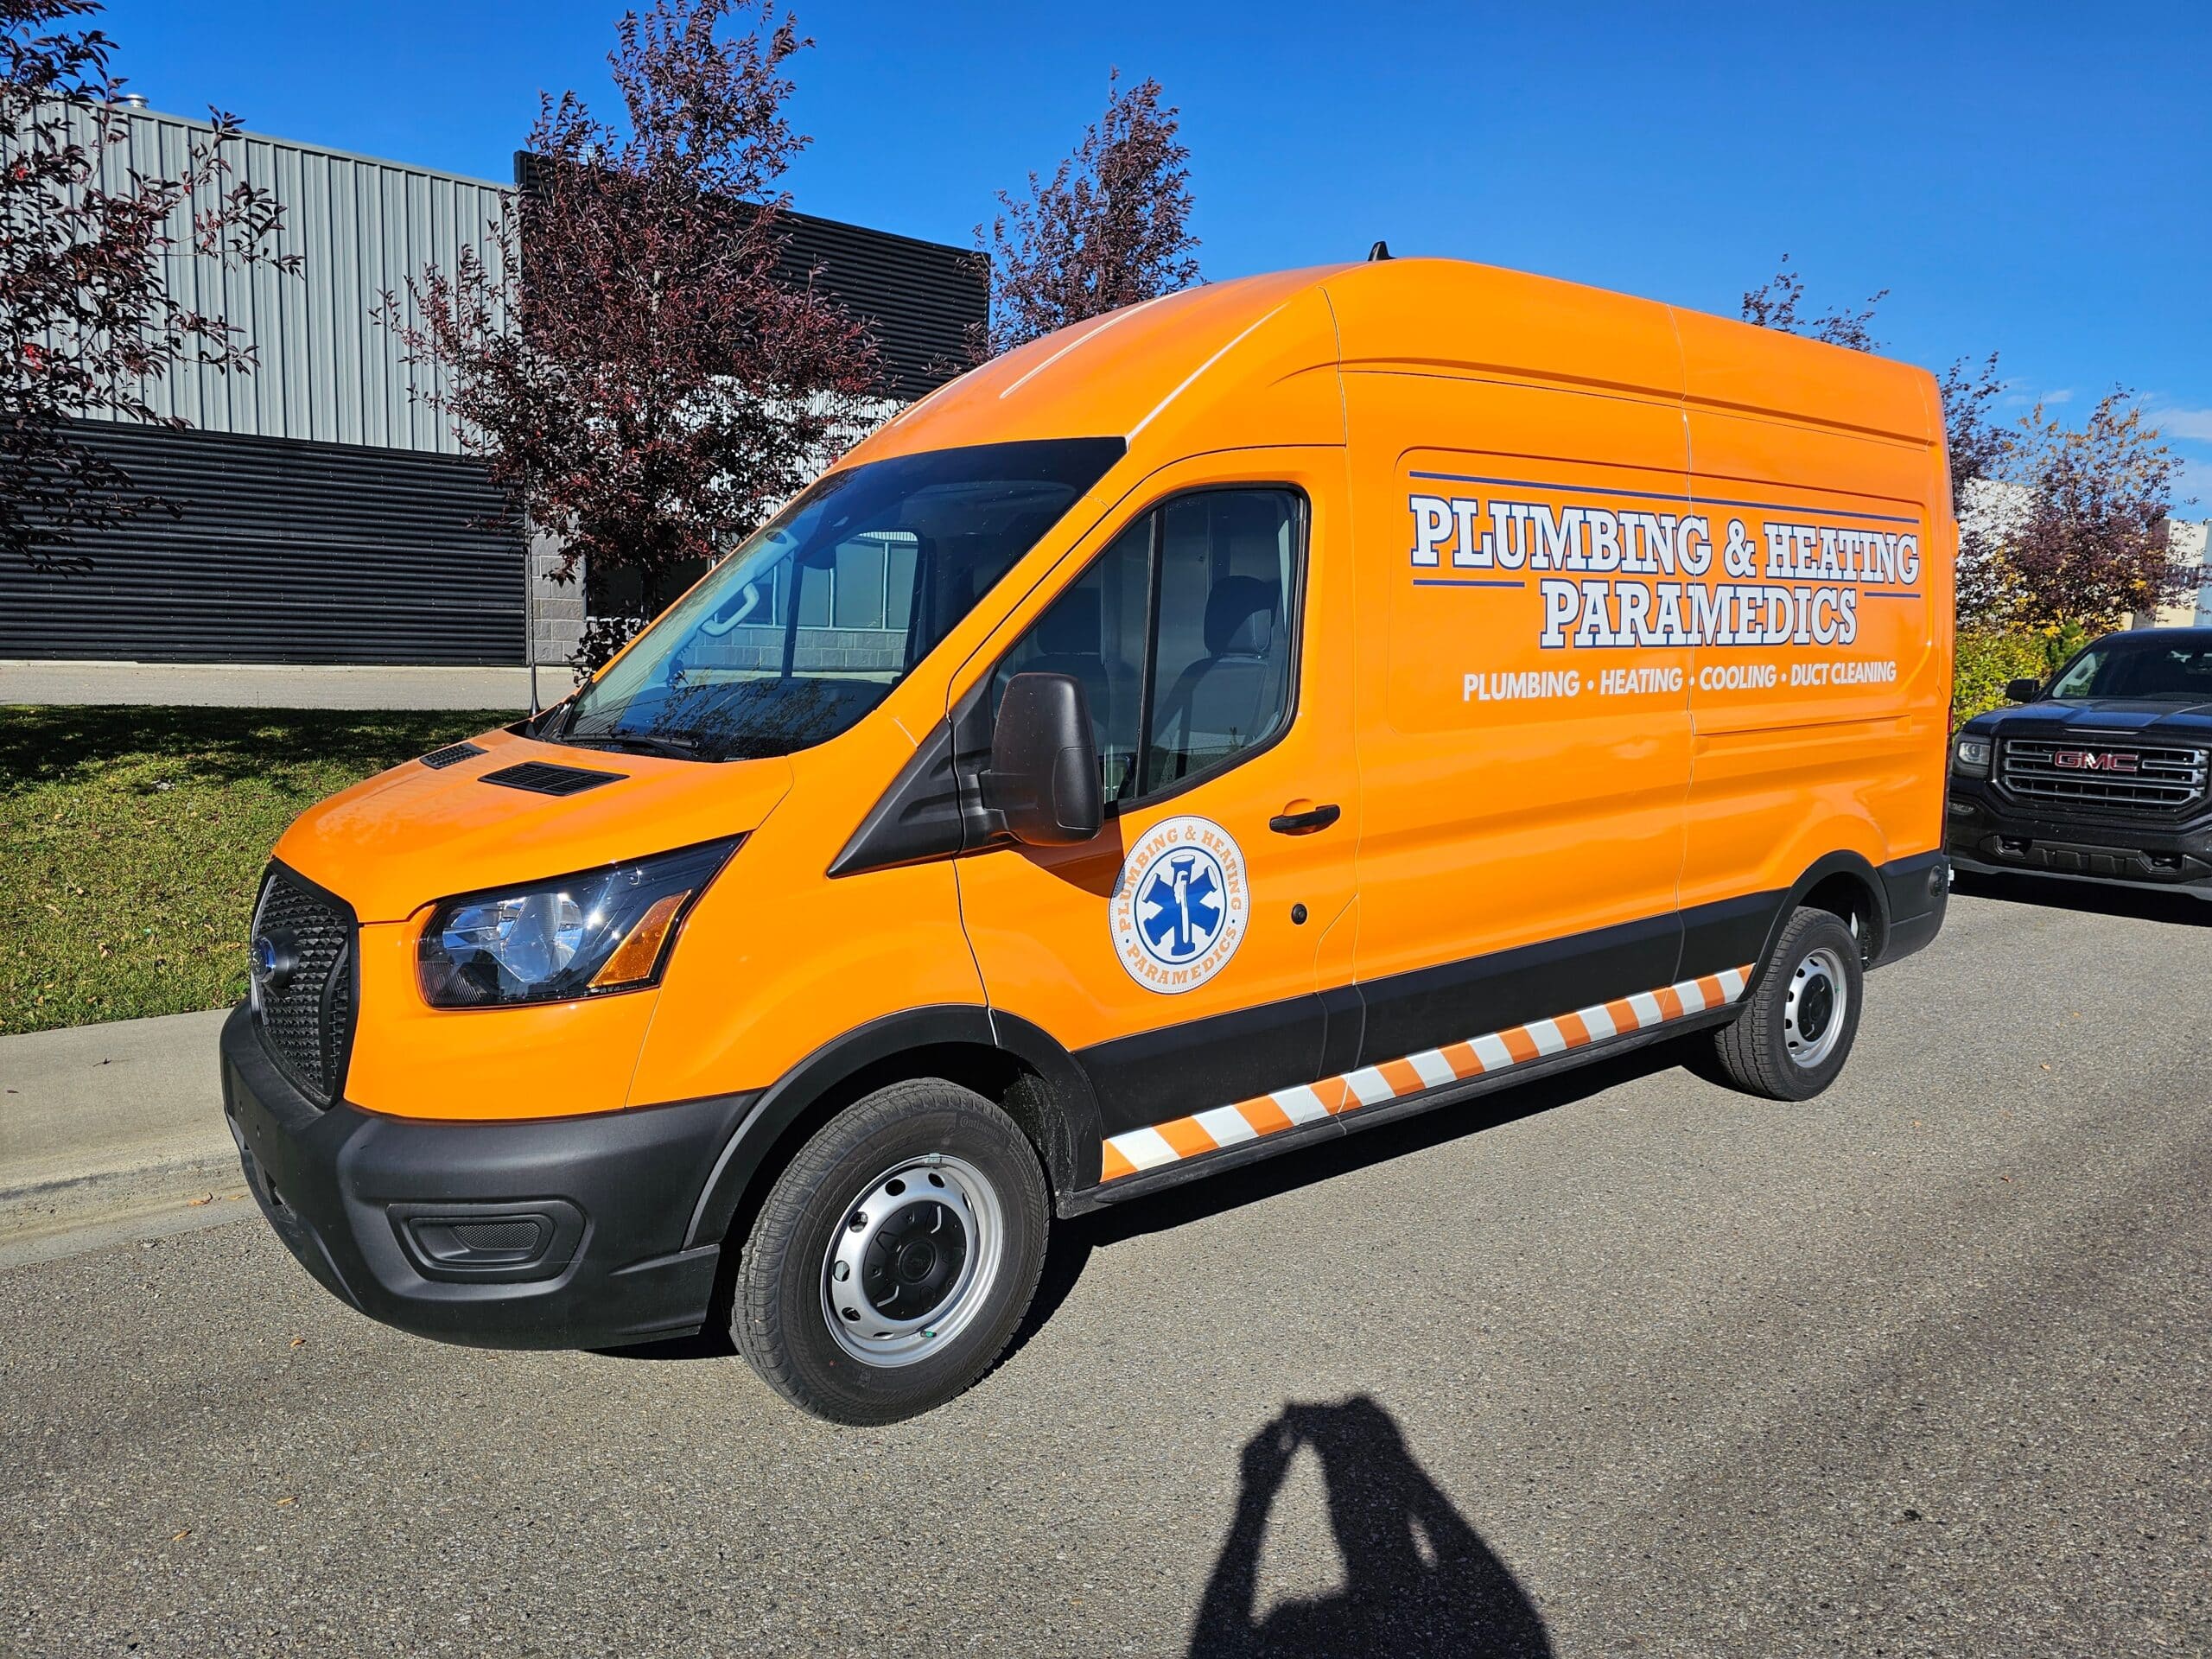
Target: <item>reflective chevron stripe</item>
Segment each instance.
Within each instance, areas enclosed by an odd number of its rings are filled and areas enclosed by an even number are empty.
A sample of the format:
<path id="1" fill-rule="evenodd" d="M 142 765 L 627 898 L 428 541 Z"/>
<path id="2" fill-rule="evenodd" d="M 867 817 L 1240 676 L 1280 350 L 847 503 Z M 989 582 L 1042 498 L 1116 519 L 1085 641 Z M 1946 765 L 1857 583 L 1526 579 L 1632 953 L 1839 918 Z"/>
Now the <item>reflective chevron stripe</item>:
<path id="1" fill-rule="evenodd" d="M 1328 1116 L 1342 1116 L 1477 1076 L 1504 1071 L 1532 1061 L 1636 1033 L 1738 1001 L 1752 969 L 1747 965 L 1366 1067 L 1351 1072 L 1106 1138 L 1102 1152 L 1102 1181 L 1109 1182 L 1263 1137 Z"/>

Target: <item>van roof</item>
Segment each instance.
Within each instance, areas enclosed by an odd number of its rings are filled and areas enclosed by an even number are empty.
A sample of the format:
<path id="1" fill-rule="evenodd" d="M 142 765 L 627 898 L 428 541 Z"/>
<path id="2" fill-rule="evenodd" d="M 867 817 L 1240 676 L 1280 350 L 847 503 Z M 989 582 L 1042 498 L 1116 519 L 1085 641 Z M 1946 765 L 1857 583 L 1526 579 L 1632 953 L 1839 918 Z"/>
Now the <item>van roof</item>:
<path id="1" fill-rule="evenodd" d="M 1401 258 L 1272 273 L 1183 290 L 1076 324 L 992 359 L 913 404 L 850 454 L 851 463 L 959 445 L 1051 437 L 1121 435 L 1167 457 L 1247 442 L 1342 442 L 1342 408 L 1329 372 L 1453 374 L 1629 392 L 1926 445 L 1942 435 L 1940 399 L 1928 372 L 1887 359 L 1651 301 L 1468 261 Z M 1262 404 L 1272 436 L 1236 435 Z"/>

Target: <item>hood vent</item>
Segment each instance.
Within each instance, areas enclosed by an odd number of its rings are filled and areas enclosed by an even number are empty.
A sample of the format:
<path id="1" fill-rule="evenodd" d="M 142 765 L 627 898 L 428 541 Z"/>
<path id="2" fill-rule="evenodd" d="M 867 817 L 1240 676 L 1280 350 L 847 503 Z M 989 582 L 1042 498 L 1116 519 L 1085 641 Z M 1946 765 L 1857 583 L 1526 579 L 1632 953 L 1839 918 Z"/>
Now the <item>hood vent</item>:
<path id="1" fill-rule="evenodd" d="M 442 769 L 485 753 L 486 750 L 473 742 L 461 741 L 442 747 L 420 758 L 420 764 L 432 769 Z"/>
<path id="2" fill-rule="evenodd" d="M 628 775 L 536 761 L 530 761 L 485 773 L 480 782 L 553 796 L 570 796 L 620 780 Z"/>

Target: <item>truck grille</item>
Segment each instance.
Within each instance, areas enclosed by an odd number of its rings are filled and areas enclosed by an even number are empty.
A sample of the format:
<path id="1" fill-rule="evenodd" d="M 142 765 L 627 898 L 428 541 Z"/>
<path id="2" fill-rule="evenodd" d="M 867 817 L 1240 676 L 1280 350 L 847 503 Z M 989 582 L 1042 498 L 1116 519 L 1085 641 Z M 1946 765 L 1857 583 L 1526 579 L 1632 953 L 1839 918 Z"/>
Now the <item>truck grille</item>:
<path id="1" fill-rule="evenodd" d="M 2001 743 L 1999 782 L 2008 793 L 2030 802 L 2127 813 L 2167 813 L 2186 808 L 2204 798 L 2208 772 L 2206 749 L 2136 742 L 2120 734 L 2082 734 L 2055 740 L 2009 738 Z"/>
<path id="2" fill-rule="evenodd" d="M 294 1083 L 320 1106 L 329 1106 L 341 1088 L 354 1025 L 355 917 L 343 901 L 307 882 L 280 865 L 271 865 L 254 913 L 252 1007 L 267 1049 Z M 265 943 L 282 966 L 274 975 L 264 971 L 261 956 Z"/>

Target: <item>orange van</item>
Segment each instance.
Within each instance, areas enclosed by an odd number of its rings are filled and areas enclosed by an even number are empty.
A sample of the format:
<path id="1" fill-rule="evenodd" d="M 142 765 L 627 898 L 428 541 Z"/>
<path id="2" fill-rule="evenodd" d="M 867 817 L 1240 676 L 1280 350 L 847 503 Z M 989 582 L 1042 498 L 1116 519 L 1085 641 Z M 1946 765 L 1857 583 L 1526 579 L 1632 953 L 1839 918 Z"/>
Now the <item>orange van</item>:
<path id="1" fill-rule="evenodd" d="M 1404 259 L 1260 276 L 1173 295 L 1076 326 L 976 370 L 908 409 L 842 460 L 563 703 L 371 779 L 307 812 L 278 843 L 254 912 L 252 994 L 222 1036 L 226 1105 L 265 1214 L 308 1271 L 356 1309 L 423 1335 L 482 1344 L 608 1346 L 696 1332 L 717 1319 L 773 1388 L 825 1418 L 887 1421 L 945 1401 L 994 1363 L 1033 1294 L 1051 1221 L 1679 1033 L 1705 1030 L 1736 1084 L 1778 1100 L 1818 1094 L 1845 1064 L 1860 1017 L 1862 972 L 1928 944 L 1947 901 L 1942 843 L 1955 547 L 1936 385 L 1919 369 L 1649 302 L 1459 262 Z"/>

